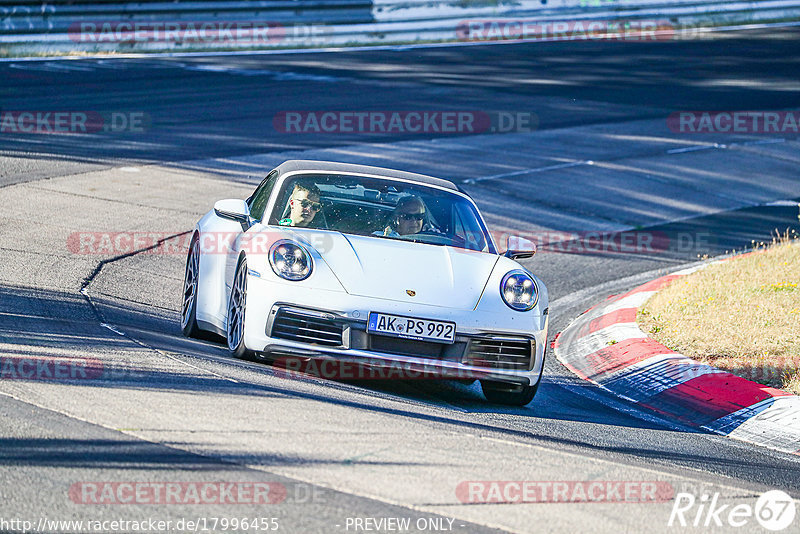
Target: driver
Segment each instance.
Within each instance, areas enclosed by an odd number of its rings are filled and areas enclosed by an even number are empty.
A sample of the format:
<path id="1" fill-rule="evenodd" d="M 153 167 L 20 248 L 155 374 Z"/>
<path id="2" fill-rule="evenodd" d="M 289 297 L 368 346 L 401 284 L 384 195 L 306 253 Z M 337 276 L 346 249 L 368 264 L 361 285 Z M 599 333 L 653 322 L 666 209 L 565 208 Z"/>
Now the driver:
<path id="1" fill-rule="evenodd" d="M 279 221 L 279 225 L 285 226 L 306 227 L 310 225 L 321 208 L 320 200 L 321 196 L 320 191 L 316 185 L 307 186 L 300 184 L 296 184 L 289 200 L 289 213 L 287 217 Z"/>
<path id="2" fill-rule="evenodd" d="M 376 232 L 377 234 L 389 237 L 395 237 L 419 233 L 422 229 L 427 219 L 427 208 L 424 202 L 420 197 L 413 195 L 409 195 L 399 200 L 395 208 L 389 225 L 381 232 Z"/>

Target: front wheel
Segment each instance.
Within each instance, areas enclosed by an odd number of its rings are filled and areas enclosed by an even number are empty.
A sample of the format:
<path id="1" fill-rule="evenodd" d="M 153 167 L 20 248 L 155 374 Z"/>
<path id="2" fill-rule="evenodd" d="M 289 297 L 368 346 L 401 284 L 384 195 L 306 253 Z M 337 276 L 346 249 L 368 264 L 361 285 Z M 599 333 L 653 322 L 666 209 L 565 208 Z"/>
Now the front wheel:
<path id="1" fill-rule="evenodd" d="M 196 236 L 192 240 L 186 265 L 181 316 L 181 326 L 184 337 L 197 338 L 202 337 L 202 332 L 199 327 L 196 320 L 197 298 L 199 283 L 199 260 L 200 256 L 199 241 Z"/>
<path id="2" fill-rule="evenodd" d="M 249 359 L 253 357 L 254 353 L 246 348 L 244 340 L 244 333 L 246 306 L 247 280 L 247 262 L 245 256 L 241 256 L 236 269 L 231 290 L 227 312 L 227 323 L 226 327 L 228 348 L 233 357 L 241 359 Z"/>
<path id="3" fill-rule="evenodd" d="M 530 403 L 536 394 L 541 378 L 535 386 L 514 384 L 485 380 L 481 380 L 481 387 L 484 395 L 490 403 L 515 406 L 524 406 Z"/>

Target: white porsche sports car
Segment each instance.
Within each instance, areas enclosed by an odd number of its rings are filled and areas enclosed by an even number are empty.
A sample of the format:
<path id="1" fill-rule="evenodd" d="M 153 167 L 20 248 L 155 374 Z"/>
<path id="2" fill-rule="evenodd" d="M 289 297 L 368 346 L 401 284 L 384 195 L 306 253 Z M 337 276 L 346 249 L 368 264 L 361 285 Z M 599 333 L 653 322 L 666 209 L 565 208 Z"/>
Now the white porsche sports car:
<path id="1" fill-rule="evenodd" d="M 508 238 L 507 250 L 500 254 L 473 200 L 451 181 L 411 173 L 368 166 L 312 161 L 286 161 L 270 173 L 247 200 L 221 200 L 196 224 L 185 270 L 181 328 L 186 336 L 197 337 L 209 332 L 224 336 L 234 357 L 300 358 L 304 361 L 348 362 L 368 366 L 392 366 L 427 377 L 479 380 L 489 402 L 524 406 L 534 398 L 542 374 L 548 327 L 548 296 L 544 283 L 514 260 L 534 255 L 535 244 L 520 238 Z"/>

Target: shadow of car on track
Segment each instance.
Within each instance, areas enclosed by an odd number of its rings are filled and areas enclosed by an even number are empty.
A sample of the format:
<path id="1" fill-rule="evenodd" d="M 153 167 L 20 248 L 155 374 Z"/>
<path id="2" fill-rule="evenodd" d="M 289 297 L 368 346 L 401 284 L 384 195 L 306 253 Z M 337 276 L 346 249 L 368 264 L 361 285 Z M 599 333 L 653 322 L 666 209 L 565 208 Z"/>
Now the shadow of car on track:
<path id="1" fill-rule="evenodd" d="M 446 381 L 397 383 L 391 381 L 350 383 L 310 378 L 316 387 L 304 387 L 304 379 L 277 379 L 270 365 L 230 359 L 222 345 L 182 338 L 176 311 L 96 295 L 92 298 L 103 319 L 122 335 L 102 326 L 86 300 L 64 292 L 0 285 L 0 372 L 9 357 L 67 357 L 84 354 L 99 360 L 109 375 L 86 380 L 57 380 L 60 387 L 105 388 L 160 393 L 169 392 L 249 398 L 299 399 L 453 427 L 480 435 L 499 435 L 511 442 L 532 439 L 543 446 L 628 455 L 656 462 L 672 461 L 695 466 L 717 465 L 721 470 L 746 469 L 756 473 L 768 470 L 769 462 L 753 461 L 753 456 L 731 459 L 722 454 L 696 453 L 682 445 L 686 435 L 621 413 L 574 393 L 563 377 L 545 376 L 538 397 L 526 408 L 497 407 L 485 403 L 476 388 Z M 66 468 L 81 460 L 69 451 L 75 448 L 96 447 L 95 459 L 80 464 L 112 468 L 121 463 L 158 468 L 173 463 L 169 455 L 151 458 L 145 450 L 139 454 L 119 445 L 93 440 L 14 439 L 0 437 L 0 465 L 41 465 Z M 307 461 L 301 456 L 249 453 L 245 456 L 225 456 L 224 461 L 269 465 Z M 0 375 L 0 392 L 12 383 L 18 397 L 21 383 L 31 378 Z M 711 449 L 727 447 L 725 438 L 707 436 Z M 129 409 L 170 409 L 160 404 L 152 407 L 137 405 Z M 205 469 L 191 461 L 181 467 Z"/>
<path id="2" fill-rule="evenodd" d="M 564 378 L 545 375 L 538 393 L 533 402 L 524 407 L 512 407 L 489 404 L 485 399 L 477 382 L 473 384 L 455 380 L 423 379 L 406 380 L 386 379 L 363 380 L 353 379 L 331 379 L 288 372 L 265 361 L 242 361 L 230 357 L 223 341 L 215 342 L 184 338 L 180 331 L 179 312 L 101 295 L 93 295 L 92 300 L 106 321 L 146 346 L 178 356 L 210 360 L 221 365 L 241 367 L 271 377 L 270 387 L 290 395 L 301 394 L 292 383 L 312 382 L 336 389 L 343 387 L 367 395 L 387 396 L 462 412 L 506 415 L 521 418 L 530 418 L 542 421 L 547 420 L 576 421 L 592 424 L 608 424 L 638 428 L 664 428 L 659 425 L 625 415 L 599 404 L 592 410 L 586 410 L 587 398 L 575 393 L 576 388 L 594 386 L 576 381 L 566 388 Z M 320 394 L 317 399 L 326 402 L 341 402 L 334 394 L 329 397 Z"/>

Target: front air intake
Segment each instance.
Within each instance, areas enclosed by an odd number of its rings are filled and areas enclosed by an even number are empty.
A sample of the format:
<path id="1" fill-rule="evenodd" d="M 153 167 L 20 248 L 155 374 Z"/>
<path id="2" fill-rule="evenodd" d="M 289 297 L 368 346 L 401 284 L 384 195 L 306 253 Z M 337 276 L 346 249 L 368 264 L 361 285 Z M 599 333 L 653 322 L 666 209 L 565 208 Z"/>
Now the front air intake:
<path id="1" fill-rule="evenodd" d="M 345 325 L 331 318 L 327 318 L 321 315 L 309 314 L 284 308 L 279 309 L 273 322 L 271 337 L 305 343 L 335 347 L 340 347 L 344 345 L 343 336 Z"/>
<path id="2" fill-rule="evenodd" d="M 463 360 L 464 364 L 473 366 L 520 370 L 531 370 L 533 361 L 532 357 L 535 353 L 535 339 L 495 336 L 486 337 L 478 337 L 471 339 L 467 353 Z"/>

